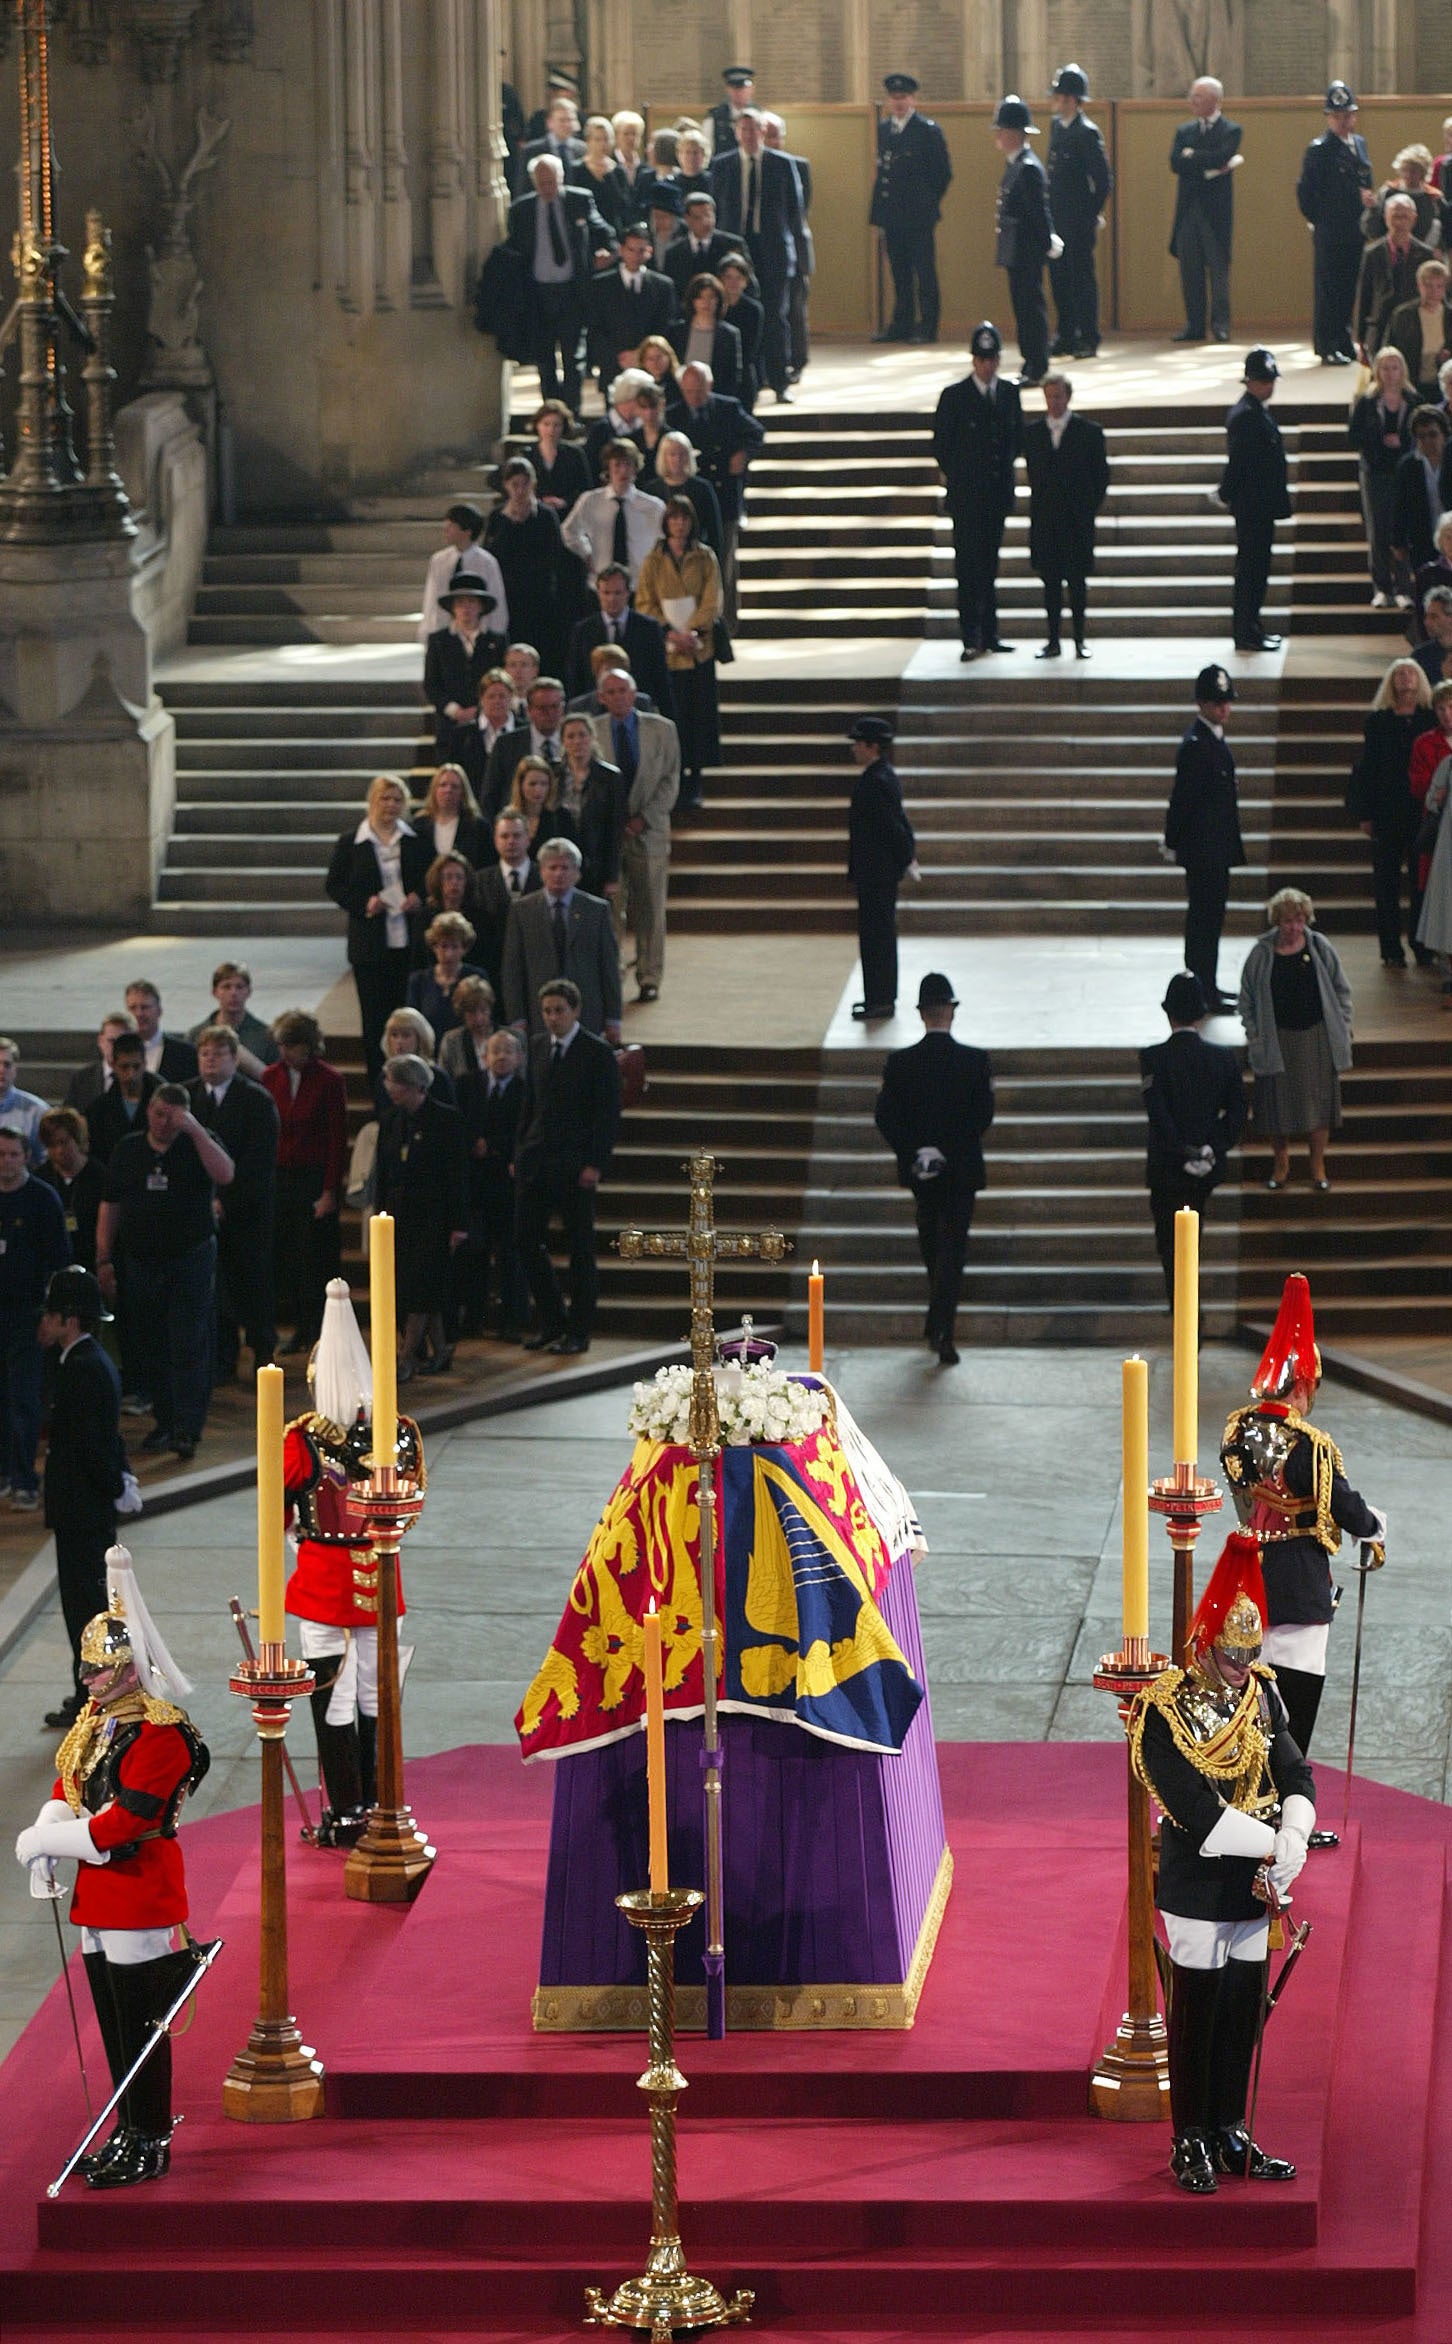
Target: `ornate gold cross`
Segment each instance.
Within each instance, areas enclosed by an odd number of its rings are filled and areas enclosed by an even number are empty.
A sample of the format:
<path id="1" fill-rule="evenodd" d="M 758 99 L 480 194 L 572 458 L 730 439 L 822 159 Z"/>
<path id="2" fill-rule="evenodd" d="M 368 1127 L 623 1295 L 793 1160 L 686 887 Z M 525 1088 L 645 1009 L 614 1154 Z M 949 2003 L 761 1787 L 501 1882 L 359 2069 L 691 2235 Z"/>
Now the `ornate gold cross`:
<path id="1" fill-rule="evenodd" d="M 689 1222 L 687 1228 L 648 1233 L 632 1227 L 621 1231 L 615 1243 L 623 1259 L 684 1257 L 689 1261 L 693 1371 L 691 1447 L 698 1460 L 716 1455 L 720 1446 L 715 1384 L 714 1280 L 716 1264 L 723 1260 L 756 1258 L 779 1263 L 791 1248 L 791 1241 L 775 1228 L 758 1232 L 722 1231 L 715 1223 L 713 1183 L 719 1161 L 707 1150 L 694 1151 L 684 1166 L 690 1178 Z"/>

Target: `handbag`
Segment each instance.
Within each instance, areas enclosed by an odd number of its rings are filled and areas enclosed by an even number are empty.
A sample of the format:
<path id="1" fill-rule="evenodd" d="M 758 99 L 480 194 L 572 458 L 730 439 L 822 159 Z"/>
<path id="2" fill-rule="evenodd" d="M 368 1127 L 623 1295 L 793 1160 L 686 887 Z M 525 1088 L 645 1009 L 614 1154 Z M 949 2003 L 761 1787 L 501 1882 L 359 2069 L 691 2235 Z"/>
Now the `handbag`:
<path id="1" fill-rule="evenodd" d="M 358 1210 L 368 1210 L 376 1202 L 377 1150 L 380 1124 L 374 1119 L 366 1122 L 360 1127 L 353 1141 L 345 1187 L 345 1201 L 349 1207 Z"/>
<path id="2" fill-rule="evenodd" d="M 645 1048 L 641 1044 L 636 1043 L 619 1047 L 615 1053 L 621 1088 L 621 1103 L 623 1108 L 636 1107 L 643 1101 L 648 1085 Z"/>

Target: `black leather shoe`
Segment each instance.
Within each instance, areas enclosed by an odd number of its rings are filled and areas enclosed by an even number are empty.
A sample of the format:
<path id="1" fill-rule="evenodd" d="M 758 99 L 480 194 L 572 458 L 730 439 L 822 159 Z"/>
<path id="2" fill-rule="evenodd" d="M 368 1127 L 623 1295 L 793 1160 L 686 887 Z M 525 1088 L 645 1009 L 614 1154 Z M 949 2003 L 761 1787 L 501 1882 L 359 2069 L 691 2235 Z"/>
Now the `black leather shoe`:
<path id="1" fill-rule="evenodd" d="M 1295 2177 L 1296 2167 L 1289 2161 L 1269 2156 L 1253 2143 L 1245 2126 L 1223 2127 L 1215 2136 L 1213 2147 L 1214 2165 L 1220 2173 L 1242 2177 L 1265 2181 L 1285 2181 Z"/>
<path id="2" fill-rule="evenodd" d="M 1085 639 L 1079 637 L 1075 642 L 1075 656 L 1079 661 L 1088 660 L 1092 655 L 1090 647 Z"/>
<path id="3" fill-rule="evenodd" d="M 1215 2192 L 1218 2185 L 1209 2145 L 1204 2136 L 1197 2133 L 1187 2133 L 1174 2139 L 1171 2160 L 1171 2171 L 1179 2187 L 1193 2194 L 1207 2194 Z"/>
<path id="4" fill-rule="evenodd" d="M 890 325 L 871 336 L 871 342 L 876 345 L 905 342 L 909 339 L 908 331 Z"/>
<path id="5" fill-rule="evenodd" d="M 97 2189 L 112 2189 L 133 2186 L 165 2175 L 169 2168 L 169 2138 L 127 2133 L 125 2147 L 87 2178 L 88 2186 Z"/>
<path id="6" fill-rule="evenodd" d="M 855 1022 L 869 1022 L 890 1019 L 895 1015 L 895 1003 L 878 1004 L 854 1003 L 851 1014 Z"/>
<path id="7" fill-rule="evenodd" d="M 589 1347 L 588 1338 L 580 1335 L 564 1334 L 550 1344 L 549 1349 L 552 1355 L 576 1355 L 585 1353 Z"/>
<path id="8" fill-rule="evenodd" d="M 1308 1839 L 1308 1848 L 1328 1849 L 1338 1847 L 1340 1843 L 1340 1835 L 1334 1831 L 1324 1830 L 1313 1830 Z M 1329 1186 L 1329 1182 L 1323 1185 Z"/>
<path id="9" fill-rule="evenodd" d="M 1204 333 L 1191 330 L 1188 326 L 1174 334 L 1171 338 L 1173 343 L 1182 345 L 1203 343 L 1205 337 Z"/>
<path id="10" fill-rule="evenodd" d="M 47 1730 L 66 1732 L 74 1724 L 83 1704 L 79 1695 L 75 1695 L 62 1702 L 57 1708 L 44 1714 L 43 1723 Z"/>
<path id="11" fill-rule="evenodd" d="M 170 1429 L 157 1426 L 139 1443 L 141 1451 L 146 1454 L 158 1454 L 172 1446 L 172 1433 Z"/>
<path id="12" fill-rule="evenodd" d="M 999 638 L 995 638 L 983 645 L 986 651 L 994 653 L 1013 653 L 1017 647 Z"/>
<path id="13" fill-rule="evenodd" d="M 522 1347 L 528 1351 L 536 1352 L 550 1349 L 558 1338 L 560 1332 L 559 1328 L 551 1328 L 525 1338 Z"/>
<path id="14" fill-rule="evenodd" d="M 118 2121 L 114 2131 L 98 2151 L 81 2159 L 77 2168 L 88 2181 L 125 2151 L 129 2137 L 126 2127 Z"/>
<path id="15" fill-rule="evenodd" d="M 1055 640 L 1046 643 L 1036 652 L 1035 657 L 1040 661 L 1062 658 L 1062 647 L 1059 641 Z"/>
<path id="16" fill-rule="evenodd" d="M 960 1353 L 950 1338 L 941 1342 L 938 1347 L 939 1363 L 949 1367 L 960 1363 Z"/>
<path id="17" fill-rule="evenodd" d="M 1222 344 L 1229 343 L 1229 331 L 1225 328 L 1217 327 L 1212 329 L 1212 339 L 1216 342 Z"/>
<path id="18" fill-rule="evenodd" d="M 980 647 L 976 644 L 969 645 L 965 644 L 960 653 L 960 663 L 970 663 L 976 661 L 980 656 Z"/>

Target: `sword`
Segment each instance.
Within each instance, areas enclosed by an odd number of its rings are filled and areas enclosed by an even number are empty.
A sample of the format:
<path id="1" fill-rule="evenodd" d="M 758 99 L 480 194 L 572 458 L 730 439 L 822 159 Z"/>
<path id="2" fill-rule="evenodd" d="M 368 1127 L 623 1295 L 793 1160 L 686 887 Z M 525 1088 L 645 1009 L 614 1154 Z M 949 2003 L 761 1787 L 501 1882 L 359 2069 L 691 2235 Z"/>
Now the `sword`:
<path id="1" fill-rule="evenodd" d="M 56 2178 L 47 2188 L 47 2198 L 55 2199 L 108 2118 L 117 2107 L 198 1984 L 222 1950 L 224 1941 L 219 1938 L 199 1946 L 193 1943 L 190 1949 L 195 1957 L 195 1968 L 164 2013 L 150 2021 L 150 2038 Z M 183 2120 L 177 2116 L 172 2129 Z"/>
<path id="2" fill-rule="evenodd" d="M 299 1836 L 309 1844 L 317 1845 L 317 1827 L 313 1824 L 309 1807 L 298 1780 L 292 1760 L 284 1742 L 281 1753 L 283 1765 L 302 1816 Z M 228 1603 L 247 1660 L 252 1663 L 256 1657 L 242 1605 L 234 1595 Z"/>
<path id="3" fill-rule="evenodd" d="M 1377 1541 L 1361 1541 L 1361 1560 L 1356 1566 L 1358 1577 L 1357 1612 L 1342 1823 L 1341 1830 L 1344 1838 L 1348 1825 L 1363 1643 L 1364 1609 L 1367 1580 L 1372 1570 L 1384 1567 L 1385 1553 Z"/>
<path id="4" fill-rule="evenodd" d="M 1255 2041 L 1252 2088 L 1247 2128 L 1248 2143 L 1245 2179 L 1250 2180 L 1260 2086 L 1265 2027 L 1278 2002 L 1311 1934 L 1312 1923 L 1308 1920 L 1296 1925 L 1285 1959 L 1273 1987 L 1269 1983 L 1270 1951 L 1268 1942 L 1263 1970 L 1261 1994 Z M 1265 1887 L 1270 1892 L 1268 1900 L 1272 1917 L 1284 1909 L 1274 1894 L 1267 1877 Z M 1260 1893 L 1258 1872 L 1256 1894 Z"/>
<path id="5" fill-rule="evenodd" d="M 53 1896 L 50 1901 L 54 1919 L 60 1960 L 60 1970 L 68 2004 L 88 2116 L 93 2114 L 87 2071 L 81 2039 L 78 2018 L 69 1972 L 68 1959 L 57 1898 Z"/>

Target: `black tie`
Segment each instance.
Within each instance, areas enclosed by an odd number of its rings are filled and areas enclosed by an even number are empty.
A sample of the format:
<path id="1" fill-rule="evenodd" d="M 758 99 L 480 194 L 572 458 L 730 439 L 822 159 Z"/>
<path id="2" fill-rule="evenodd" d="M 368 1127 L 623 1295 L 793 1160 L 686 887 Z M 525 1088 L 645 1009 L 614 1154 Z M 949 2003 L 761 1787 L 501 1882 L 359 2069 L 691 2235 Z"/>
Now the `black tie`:
<path id="1" fill-rule="evenodd" d="M 612 560 L 622 566 L 628 566 L 629 559 L 627 525 L 623 497 L 617 496 L 612 548 Z"/>
<path id="2" fill-rule="evenodd" d="M 628 786 L 633 783 L 637 770 L 638 762 L 628 726 L 625 722 L 617 719 L 611 721 L 617 764 Z"/>
<path id="3" fill-rule="evenodd" d="M 557 265 L 565 265 L 568 260 L 568 251 L 558 215 L 558 199 L 547 203 L 548 230 L 553 258 Z"/>
<path id="4" fill-rule="evenodd" d="M 562 1042 L 557 1040 L 552 1044 L 551 1057 L 551 1075 L 558 1069 L 563 1059 L 564 1051 Z"/>
<path id="5" fill-rule="evenodd" d="M 515 894 L 520 893 L 520 875 L 517 870 L 510 873 L 510 891 Z"/>
<path id="6" fill-rule="evenodd" d="M 758 198 L 758 162 L 754 157 L 750 159 L 748 178 L 747 215 L 745 225 L 748 233 L 755 233 L 759 225 L 757 214 Z"/>
<path id="7" fill-rule="evenodd" d="M 567 950 L 567 932 L 565 908 L 562 902 L 556 902 L 552 915 L 557 972 L 563 974 L 566 966 Z M 556 1044 L 556 1056 L 560 1046 Z"/>

